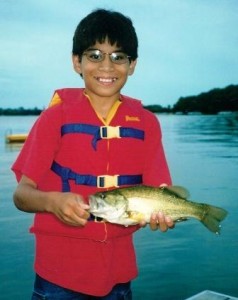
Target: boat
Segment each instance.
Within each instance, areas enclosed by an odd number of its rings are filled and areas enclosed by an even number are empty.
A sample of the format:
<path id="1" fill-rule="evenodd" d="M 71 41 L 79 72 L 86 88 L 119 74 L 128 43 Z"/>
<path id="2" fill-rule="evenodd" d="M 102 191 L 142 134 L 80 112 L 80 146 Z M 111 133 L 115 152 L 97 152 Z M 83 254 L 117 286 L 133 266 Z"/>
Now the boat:
<path id="1" fill-rule="evenodd" d="M 6 144 L 7 143 L 24 143 L 28 135 L 27 133 L 22 133 L 18 134 L 7 134 L 5 137 Z"/>
<path id="2" fill-rule="evenodd" d="M 236 297 L 230 296 L 223 294 L 208 290 L 206 290 L 198 294 L 186 299 L 187 300 L 229 300 L 238 300 L 238 298 Z"/>

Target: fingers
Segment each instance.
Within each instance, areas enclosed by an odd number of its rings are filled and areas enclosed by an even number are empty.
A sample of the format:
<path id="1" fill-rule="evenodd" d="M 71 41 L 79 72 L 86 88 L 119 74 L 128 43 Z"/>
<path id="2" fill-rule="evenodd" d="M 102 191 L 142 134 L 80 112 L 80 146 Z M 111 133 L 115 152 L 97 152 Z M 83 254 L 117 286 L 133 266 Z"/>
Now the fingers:
<path id="1" fill-rule="evenodd" d="M 90 215 L 88 211 L 89 207 L 85 202 L 84 204 L 83 198 L 79 195 L 71 193 L 63 193 L 65 194 L 61 194 L 61 198 L 57 201 L 57 206 L 54 212 L 59 219 L 64 223 L 68 225 L 75 226 L 85 226 Z"/>
<path id="2" fill-rule="evenodd" d="M 174 223 L 172 219 L 168 216 L 166 216 L 161 212 L 157 212 L 159 213 L 152 213 L 150 221 L 150 229 L 154 231 L 159 229 L 160 231 L 165 232 L 170 228 L 172 228 L 174 227 Z"/>
<path id="3" fill-rule="evenodd" d="M 90 215 L 88 211 L 89 207 L 87 204 L 83 203 L 82 199 L 75 199 L 77 200 L 76 203 L 72 204 L 72 207 L 70 207 L 69 212 L 67 216 L 69 221 L 71 225 L 76 226 L 85 226 Z"/>
<path id="4" fill-rule="evenodd" d="M 89 208 L 90 208 L 88 204 L 84 203 L 84 202 L 82 198 L 83 197 L 77 196 L 77 202 L 78 206 L 76 207 L 76 211 L 75 211 L 78 216 L 84 219 L 88 219 L 90 215 L 89 211 L 88 213 Z"/>
<path id="5" fill-rule="evenodd" d="M 145 222 L 147 221 L 141 220 L 139 224 L 140 227 L 146 227 L 147 223 Z"/>
<path id="6" fill-rule="evenodd" d="M 89 213 L 83 210 L 75 209 L 73 208 L 69 208 L 64 210 L 58 214 L 59 219 L 64 223 L 68 225 L 75 226 L 85 226 L 89 217 Z"/>

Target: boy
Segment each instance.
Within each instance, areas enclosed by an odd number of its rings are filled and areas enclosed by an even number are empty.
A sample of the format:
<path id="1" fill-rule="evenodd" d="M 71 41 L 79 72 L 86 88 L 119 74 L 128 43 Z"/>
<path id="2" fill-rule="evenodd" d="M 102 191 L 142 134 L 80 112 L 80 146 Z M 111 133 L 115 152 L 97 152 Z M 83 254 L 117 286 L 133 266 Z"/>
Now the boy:
<path id="1" fill-rule="evenodd" d="M 96 221 L 89 215 L 88 196 L 100 190 L 139 184 L 158 186 L 162 184 L 171 185 L 171 180 L 162 145 L 160 127 L 155 116 L 144 109 L 139 101 L 125 96 L 120 93 L 129 76 L 133 74 L 136 65 L 138 41 L 131 20 L 120 13 L 100 9 L 91 13 L 80 22 L 74 34 L 72 57 L 74 69 L 84 79 L 85 89 L 62 89 L 55 92 L 49 108 L 44 111 L 34 125 L 20 154 L 12 168 L 19 183 L 14 195 L 15 204 L 20 210 L 36 213 L 34 223 L 30 230 L 36 236 L 36 248 L 35 269 L 36 273 L 35 286 L 32 299 L 42 299 L 46 294 L 51 299 L 131 299 L 130 281 L 138 275 L 132 239 L 132 235 L 140 226 L 127 227 Z M 152 215 L 150 225 L 152 230 L 158 229 L 164 231 L 173 226 L 172 220 L 159 212 Z"/>

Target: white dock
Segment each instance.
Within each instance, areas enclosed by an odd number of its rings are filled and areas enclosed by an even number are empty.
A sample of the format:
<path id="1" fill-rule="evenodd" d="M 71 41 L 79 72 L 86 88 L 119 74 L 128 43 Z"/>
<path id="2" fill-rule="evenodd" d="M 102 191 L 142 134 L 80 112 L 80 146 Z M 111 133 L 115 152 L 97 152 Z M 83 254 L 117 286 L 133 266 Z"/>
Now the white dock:
<path id="1" fill-rule="evenodd" d="M 238 298 L 236 297 L 231 296 L 207 290 L 184 300 L 238 300 Z"/>

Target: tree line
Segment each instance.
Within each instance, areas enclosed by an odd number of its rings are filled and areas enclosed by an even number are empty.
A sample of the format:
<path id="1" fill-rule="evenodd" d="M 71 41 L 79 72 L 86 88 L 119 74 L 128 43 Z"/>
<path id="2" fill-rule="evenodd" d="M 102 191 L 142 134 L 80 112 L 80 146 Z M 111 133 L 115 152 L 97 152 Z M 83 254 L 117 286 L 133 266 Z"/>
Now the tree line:
<path id="1" fill-rule="evenodd" d="M 184 113 L 199 112 L 203 114 L 216 114 L 220 112 L 225 112 L 232 111 L 230 112 L 238 111 L 238 85 L 230 85 L 224 88 L 216 88 L 204 93 L 202 93 L 196 96 L 181 97 L 173 107 L 173 112 L 180 112 Z"/>
<path id="2" fill-rule="evenodd" d="M 238 111 L 238 85 L 230 85 L 224 88 L 215 88 L 207 92 L 204 92 L 196 96 L 180 97 L 176 103 L 172 106 L 164 107 L 158 104 L 143 106 L 151 111 L 155 113 L 181 113 L 186 114 L 190 113 L 197 112 L 204 114 L 216 114 L 220 112 L 231 112 Z M 0 108 L 0 115 L 24 116 L 31 115 L 39 115 L 43 110 L 36 107 L 32 109 L 28 109 L 21 107 L 17 108 L 8 108 L 6 109 Z"/>
<path id="3" fill-rule="evenodd" d="M 22 107 L 18 107 L 20 108 L 9 108 L 3 109 L 5 108 L 0 108 L 0 115 L 11 116 L 24 116 L 35 115 L 39 115 L 42 111 L 42 110 L 36 107 L 32 109 L 30 108 L 27 109 Z"/>
<path id="4" fill-rule="evenodd" d="M 176 103 L 173 106 L 163 107 L 160 105 L 154 104 L 156 105 L 148 105 L 144 107 L 156 113 L 180 113 L 187 114 L 191 113 L 212 114 L 216 114 L 220 112 L 231 112 L 238 111 L 238 85 L 230 85 L 224 88 L 216 88 L 211 90 L 207 92 L 204 92 L 198 95 L 194 96 L 180 97 Z"/>

